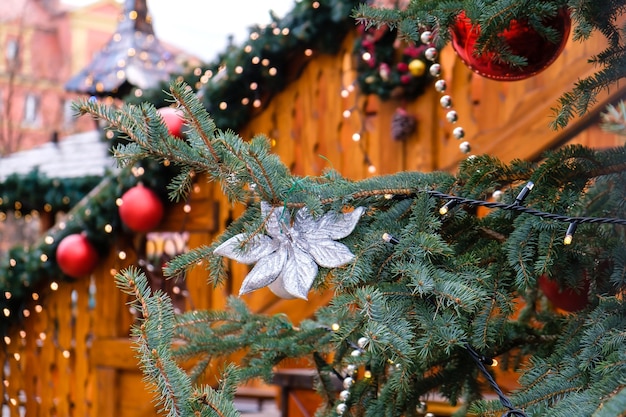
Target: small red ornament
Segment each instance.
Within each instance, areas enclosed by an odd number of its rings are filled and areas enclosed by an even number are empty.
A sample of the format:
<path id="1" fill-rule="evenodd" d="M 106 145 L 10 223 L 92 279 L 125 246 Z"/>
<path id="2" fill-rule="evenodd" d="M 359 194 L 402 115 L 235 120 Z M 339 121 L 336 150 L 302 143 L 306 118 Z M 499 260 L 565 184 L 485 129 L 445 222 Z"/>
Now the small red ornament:
<path id="1" fill-rule="evenodd" d="M 161 221 L 163 217 L 164 211 L 163 203 L 156 193 L 143 185 L 140 184 L 131 188 L 122 195 L 119 210 L 119 214 L 121 219 L 127 227 L 136 232 L 147 232 L 154 229 Z"/>
<path id="2" fill-rule="evenodd" d="M 546 22 L 547 26 L 557 31 L 560 39 L 555 43 L 550 42 L 543 37 L 525 21 L 511 21 L 509 27 L 499 35 L 510 49 L 512 54 L 523 57 L 527 59 L 527 66 L 514 66 L 497 60 L 496 51 L 487 51 L 479 55 L 475 55 L 476 41 L 480 34 L 480 27 L 473 25 L 463 11 L 459 14 L 455 23 L 451 29 L 452 41 L 452 46 L 462 61 L 473 71 L 484 77 L 501 81 L 512 81 L 521 80 L 537 74 L 552 64 L 562 51 L 568 39 L 571 26 L 571 19 L 567 10 L 561 10 L 555 17 Z"/>
<path id="3" fill-rule="evenodd" d="M 182 135 L 182 131 L 184 124 L 184 120 L 180 111 L 174 108 L 170 107 L 164 107 L 157 110 L 160 114 L 163 119 L 168 130 L 171 135 L 180 138 Z"/>
<path id="4" fill-rule="evenodd" d="M 62 239 L 57 248 L 56 253 L 56 260 L 58 265 L 62 272 L 71 277 L 78 278 L 91 274 L 95 268 L 99 260 L 98 254 L 96 250 L 84 234 L 78 233 L 71 234 Z"/>
<path id="5" fill-rule="evenodd" d="M 588 305 L 588 293 L 590 283 L 586 275 L 580 288 L 562 288 L 556 280 L 552 279 L 546 275 L 541 275 L 538 280 L 539 287 L 554 307 L 570 312 L 580 311 Z"/>

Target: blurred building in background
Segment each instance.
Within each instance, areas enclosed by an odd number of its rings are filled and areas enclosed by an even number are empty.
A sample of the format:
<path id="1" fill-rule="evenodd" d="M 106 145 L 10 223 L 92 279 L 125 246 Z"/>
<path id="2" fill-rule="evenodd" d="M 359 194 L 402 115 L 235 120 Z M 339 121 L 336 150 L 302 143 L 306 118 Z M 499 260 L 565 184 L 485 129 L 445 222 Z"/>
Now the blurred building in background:
<path id="1" fill-rule="evenodd" d="M 112 51 L 111 44 L 116 43 L 118 55 L 120 49 L 127 55 L 145 56 L 134 41 L 139 33 L 147 33 L 147 39 L 153 39 L 154 35 L 145 0 L 128 0 L 123 3 L 115 0 L 102 0 L 79 8 L 66 5 L 59 0 L 2 0 L 0 11 L 0 100 L 0 158 L 13 153 L 51 142 L 57 142 L 70 135 L 93 130 L 98 128 L 89 117 L 76 118 L 70 106 L 76 98 L 90 93 L 67 87 L 69 81 L 89 72 L 95 63 L 102 70 L 102 65 L 96 61 Z M 155 39 L 150 44 L 165 50 L 178 64 L 192 58 L 169 45 L 162 45 Z M 119 57 L 109 54 L 107 60 L 114 60 L 109 77 L 119 77 L 121 73 L 118 67 L 125 62 Z M 178 68 L 175 64 L 162 67 L 171 72 Z M 133 75 L 137 76 L 137 65 L 133 66 Z"/>
<path id="2" fill-rule="evenodd" d="M 93 55 L 104 45 L 115 29 L 121 6 L 114 0 L 104 0 L 83 8 L 71 10 L 61 4 L 59 0 L 4 0 L 0 13 L 0 46 L 2 50 L 0 61 L 0 156 L 58 140 L 67 135 L 94 129 L 94 122 L 86 118 L 77 119 L 71 110 L 71 103 L 78 95 L 64 91 L 64 84 L 71 75 L 87 64 Z"/>

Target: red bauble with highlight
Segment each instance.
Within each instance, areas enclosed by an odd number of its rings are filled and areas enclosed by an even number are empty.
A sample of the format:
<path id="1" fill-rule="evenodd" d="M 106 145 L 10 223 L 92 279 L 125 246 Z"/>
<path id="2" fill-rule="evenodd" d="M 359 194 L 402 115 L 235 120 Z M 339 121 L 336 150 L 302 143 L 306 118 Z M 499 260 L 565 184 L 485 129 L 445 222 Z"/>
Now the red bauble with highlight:
<path id="1" fill-rule="evenodd" d="M 589 304 L 588 294 L 590 283 L 586 276 L 585 277 L 580 288 L 562 288 L 557 281 L 545 275 L 541 275 L 538 280 L 538 286 L 553 306 L 568 312 L 575 312 L 583 309 Z"/>
<path id="2" fill-rule="evenodd" d="M 553 63 L 563 50 L 567 42 L 571 27 L 571 19 L 567 10 L 561 10 L 557 15 L 546 22 L 546 26 L 556 30 L 559 35 L 558 41 L 553 43 L 543 37 L 525 21 L 511 21 L 509 27 L 499 35 L 509 47 L 512 54 L 526 58 L 528 64 L 524 66 L 515 66 L 499 61 L 495 51 L 488 51 L 476 56 L 476 42 L 480 34 L 480 26 L 472 24 L 463 11 L 459 14 L 455 23 L 451 29 L 452 45 L 461 60 L 473 71 L 486 78 L 502 81 L 513 81 L 525 79 L 537 74 Z"/>
<path id="3" fill-rule="evenodd" d="M 157 194 L 152 190 L 142 185 L 138 185 L 131 188 L 122 195 L 119 210 L 119 214 L 122 221 L 130 230 L 137 232 L 147 232 L 156 228 L 162 220 L 164 213 L 163 203 Z"/>
<path id="4" fill-rule="evenodd" d="M 76 233 L 78 234 L 71 234 L 62 239 L 57 248 L 56 253 L 56 260 L 59 267 L 64 274 L 74 278 L 78 278 L 90 275 L 97 265 L 99 258 L 97 251 L 84 234 Z"/>
<path id="5" fill-rule="evenodd" d="M 163 119 L 166 126 L 168 130 L 171 135 L 179 138 L 182 137 L 182 133 L 184 125 L 184 120 L 180 111 L 174 108 L 170 107 L 165 107 L 157 109 Z"/>

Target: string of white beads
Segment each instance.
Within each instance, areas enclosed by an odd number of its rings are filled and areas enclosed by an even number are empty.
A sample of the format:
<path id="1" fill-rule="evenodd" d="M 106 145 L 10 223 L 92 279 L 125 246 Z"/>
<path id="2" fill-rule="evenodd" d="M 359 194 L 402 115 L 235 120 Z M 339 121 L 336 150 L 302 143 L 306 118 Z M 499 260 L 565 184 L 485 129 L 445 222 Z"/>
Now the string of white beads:
<path id="1" fill-rule="evenodd" d="M 442 94 L 440 100 L 440 104 L 443 109 L 447 110 L 446 119 L 450 124 L 456 124 L 458 120 L 458 114 L 453 108 L 453 101 L 450 95 L 446 93 L 447 88 L 447 84 L 445 80 L 441 78 L 441 65 L 436 62 L 439 54 L 437 50 L 432 44 L 432 40 L 433 36 L 431 31 L 425 31 L 420 34 L 420 39 L 423 44 L 427 46 L 425 53 L 426 59 L 432 62 L 429 68 L 429 74 L 437 79 L 434 85 L 436 91 Z M 460 126 L 456 126 L 452 132 L 453 136 L 459 141 L 465 138 L 465 130 Z M 460 143 L 459 148 L 463 153 L 467 154 L 472 150 L 468 141 L 464 141 Z"/>
<path id="2" fill-rule="evenodd" d="M 339 394 L 339 402 L 335 409 L 336 413 L 341 416 L 347 411 L 348 407 L 346 403 L 350 397 L 350 389 L 355 383 L 355 378 L 357 371 L 357 366 L 353 364 L 348 364 L 345 368 L 346 377 L 342 380 L 343 386 L 343 390 Z M 368 343 L 368 338 L 362 337 L 357 340 L 357 345 L 351 353 L 351 357 L 357 357 L 361 355 Z"/>
<path id="3" fill-rule="evenodd" d="M 338 394 L 339 402 L 335 408 L 337 415 L 341 416 L 345 414 L 348 409 L 347 401 L 348 401 L 351 395 L 351 389 L 354 385 L 356 381 L 355 378 L 357 371 L 357 366 L 353 364 L 348 364 L 345 368 L 345 376 L 342 382 L 343 386 L 343 390 Z M 369 342 L 369 341 L 366 337 L 362 337 L 357 340 L 357 345 L 351 353 L 351 357 L 357 357 L 362 355 Z M 424 417 L 435 417 L 435 415 L 429 412 L 426 412 L 427 406 L 425 402 L 421 401 L 416 407 L 416 411 L 424 415 Z M 368 371 L 365 372 L 365 377 L 368 378 Z"/>

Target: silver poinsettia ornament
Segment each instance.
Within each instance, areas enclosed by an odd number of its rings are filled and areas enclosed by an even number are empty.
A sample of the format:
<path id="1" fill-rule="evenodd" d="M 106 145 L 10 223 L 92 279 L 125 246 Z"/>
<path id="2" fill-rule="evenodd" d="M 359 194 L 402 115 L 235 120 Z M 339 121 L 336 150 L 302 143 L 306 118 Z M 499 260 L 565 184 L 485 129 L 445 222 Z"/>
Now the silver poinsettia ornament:
<path id="1" fill-rule="evenodd" d="M 237 234 L 216 248 L 213 253 L 247 264 L 256 263 L 243 282 L 238 295 L 242 295 L 266 286 L 275 294 L 282 298 L 296 298 L 307 299 L 307 295 L 318 272 L 318 266 L 333 268 L 347 264 L 354 259 L 354 255 L 344 244 L 335 241 L 351 234 L 365 209 L 361 206 L 348 213 L 329 212 L 315 219 L 306 208 L 299 209 L 292 224 L 283 207 L 273 207 L 265 202 L 261 202 L 261 208 L 266 234 Z"/>

